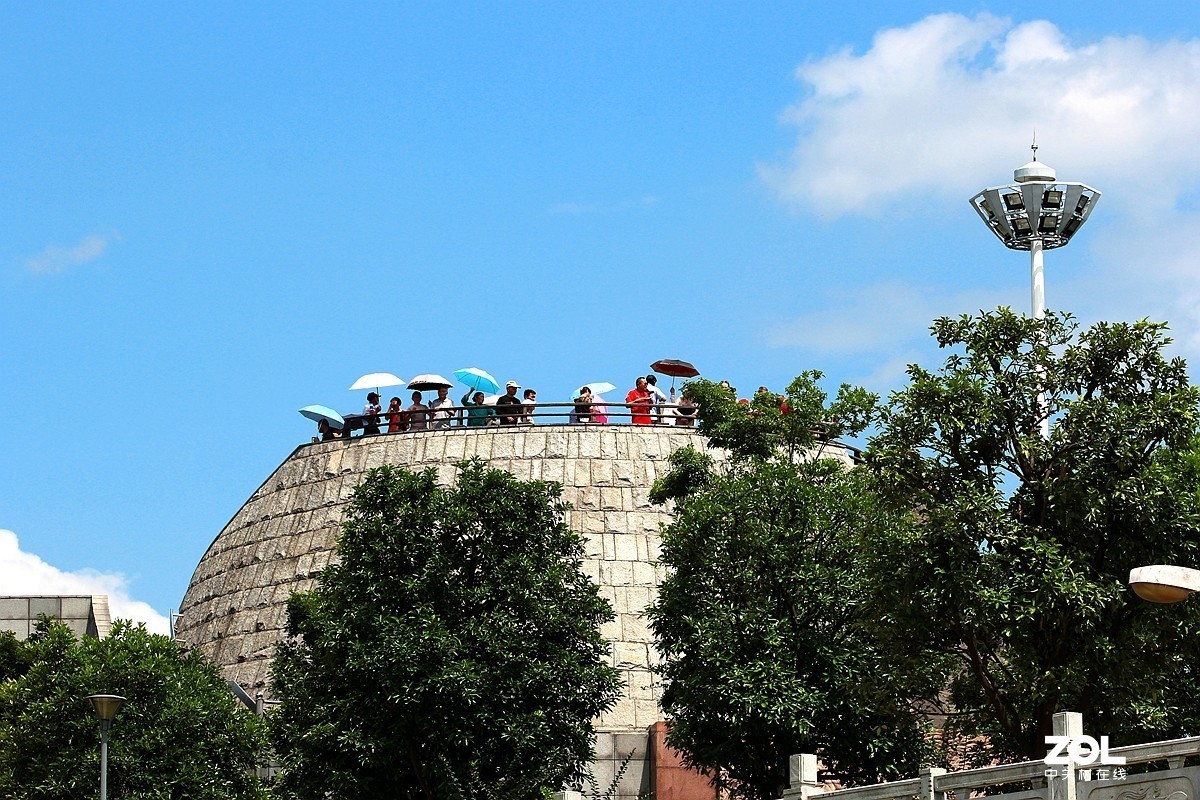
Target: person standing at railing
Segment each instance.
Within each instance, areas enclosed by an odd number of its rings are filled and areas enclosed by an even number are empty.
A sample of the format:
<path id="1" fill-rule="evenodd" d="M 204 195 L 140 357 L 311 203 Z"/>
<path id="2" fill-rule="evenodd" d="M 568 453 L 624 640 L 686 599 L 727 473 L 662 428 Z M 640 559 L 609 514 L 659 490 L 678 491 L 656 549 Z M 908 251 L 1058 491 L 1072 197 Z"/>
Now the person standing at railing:
<path id="1" fill-rule="evenodd" d="M 655 375 L 651 374 L 646 376 L 647 389 L 650 393 L 654 411 L 653 415 L 655 424 L 661 424 L 665 421 L 669 424 L 669 419 L 664 420 L 663 418 L 667 410 L 660 407 L 668 402 L 668 397 L 657 385 L 657 379 Z"/>
<path id="2" fill-rule="evenodd" d="M 635 388 L 629 391 L 625 400 L 630 409 L 632 417 L 632 423 L 636 425 L 648 425 L 653 423 L 650 415 L 653 404 L 651 393 L 647 390 L 647 382 L 645 378 L 640 376 L 636 379 Z"/>
<path id="3" fill-rule="evenodd" d="M 603 397 L 598 394 L 593 394 L 592 398 L 591 417 L 591 422 L 595 424 L 607 424 L 608 420 L 607 413 L 607 407 Z"/>
<path id="4" fill-rule="evenodd" d="M 522 423 L 527 424 L 534 424 L 533 416 L 536 403 L 536 390 L 528 388 L 523 391 L 523 404 Z"/>
<path id="5" fill-rule="evenodd" d="M 379 402 L 379 395 L 375 392 L 370 392 L 367 397 L 367 402 L 362 413 L 364 425 L 363 435 L 375 435 L 380 433 L 379 424 L 380 420 L 379 416 L 382 412 L 382 408 Z"/>
<path id="6" fill-rule="evenodd" d="M 401 401 L 399 397 L 392 397 L 386 413 L 389 422 L 388 426 L 387 433 L 395 433 L 407 430 L 407 419 L 401 405 Z"/>
<path id="7" fill-rule="evenodd" d="M 592 397 L 591 390 L 587 385 L 580 388 L 579 393 L 574 402 L 574 409 L 571 415 L 571 422 L 576 423 L 585 424 L 591 422 L 592 402 Z"/>
<path id="8" fill-rule="evenodd" d="M 473 401 L 470 392 L 464 395 L 461 402 L 466 411 L 466 427 L 479 427 L 486 426 L 495 416 L 495 411 L 484 403 L 485 396 L 483 391 L 475 391 Z"/>
<path id="9" fill-rule="evenodd" d="M 320 435 L 319 441 L 323 442 L 332 440 L 342 436 L 342 432 L 334 428 L 327 419 L 321 419 L 318 423 L 318 432 Z M 313 443 L 318 441 L 318 437 L 313 437 Z"/>
<path id="10" fill-rule="evenodd" d="M 422 397 L 420 391 L 414 391 L 412 395 L 413 403 L 406 410 L 409 421 L 409 430 L 414 431 L 422 431 L 428 429 L 429 408 L 422 401 Z"/>
<path id="11" fill-rule="evenodd" d="M 441 387 L 437 388 L 438 397 L 430 405 L 432 422 L 431 427 L 435 429 L 444 429 L 450 427 L 453 416 L 453 402 L 448 397 L 448 387 Z"/>
<path id="12" fill-rule="evenodd" d="M 515 395 L 521 387 L 517 382 L 509 380 L 506 385 L 506 394 L 499 397 L 496 402 L 496 412 L 499 416 L 501 425 L 515 425 L 520 421 L 522 414 L 522 401 Z"/>
<path id="13" fill-rule="evenodd" d="M 695 425 L 696 406 L 691 397 L 685 391 L 681 393 L 676 410 L 675 421 L 676 426 L 690 427 Z"/>

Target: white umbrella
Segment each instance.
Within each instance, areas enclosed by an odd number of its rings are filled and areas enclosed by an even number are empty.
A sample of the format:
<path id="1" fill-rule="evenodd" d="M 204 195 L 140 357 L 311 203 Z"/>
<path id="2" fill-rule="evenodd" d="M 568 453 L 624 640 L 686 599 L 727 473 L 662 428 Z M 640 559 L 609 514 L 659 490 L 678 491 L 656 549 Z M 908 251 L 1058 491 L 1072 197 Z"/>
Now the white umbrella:
<path id="1" fill-rule="evenodd" d="M 439 388 L 451 388 L 453 383 L 440 375 L 434 374 L 422 374 L 415 377 L 408 384 L 407 388 L 419 391 L 424 391 L 435 390 Z"/>
<path id="2" fill-rule="evenodd" d="M 364 374 L 353 383 L 349 390 L 354 391 L 374 388 L 377 392 L 382 387 L 401 385 L 405 383 L 404 379 L 397 376 L 391 373 L 383 372 Z"/>

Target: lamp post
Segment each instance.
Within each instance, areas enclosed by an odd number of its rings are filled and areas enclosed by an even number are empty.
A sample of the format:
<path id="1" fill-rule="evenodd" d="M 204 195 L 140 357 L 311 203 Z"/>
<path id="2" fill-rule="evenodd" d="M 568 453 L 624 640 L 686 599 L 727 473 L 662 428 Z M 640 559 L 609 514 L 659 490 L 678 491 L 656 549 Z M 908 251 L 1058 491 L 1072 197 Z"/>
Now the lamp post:
<path id="1" fill-rule="evenodd" d="M 107 800 L 107 762 L 108 732 L 113 719 L 125 697 L 114 695 L 97 694 L 86 696 L 100 719 L 101 733 L 101 764 L 100 787 L 100 800 Z"/>
<path id="2" fill-rule="evenodd" d="M 1032 314 L 1038 320 L 1045 316 L 1044 251 L 1066 246 L 1088 218 L 1101 194 L 1098 190 L 1081 183 L 1057 182 L 1055 169 L 1036 161 L 1037 144 L 1032 144 L 1033 160 L 1014 171 L 1015 184 L 987 188 L 971 198 L 970 203 L 982 220 L 1008 249 L 1030 251 L 1031 298 Z M 1043 438 L 1049 435 L 1049 416 L 1041 421 Z M 1040 396 L 1043 412 L 1048 408 L 1044 391 Z"/>
<path id="3" fill-rule="evenodd" d="M 1130 586 L 1137 595 L 1147 601 L 1159 603 L 1176 603 L 1185 600 L 1193 592 L 1200 591 L 1200 570 L 1170 565 L 1151 565 L 1131 569 L 1128 581 Z"/>

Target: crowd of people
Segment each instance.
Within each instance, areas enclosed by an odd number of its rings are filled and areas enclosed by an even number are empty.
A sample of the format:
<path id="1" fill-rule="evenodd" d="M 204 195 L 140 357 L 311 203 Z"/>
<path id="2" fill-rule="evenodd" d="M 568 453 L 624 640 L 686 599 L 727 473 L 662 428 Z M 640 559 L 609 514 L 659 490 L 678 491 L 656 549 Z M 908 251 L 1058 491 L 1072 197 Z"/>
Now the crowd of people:
<path id="1" fill-rule="evenodd" d="M 322 419 L 318 424 L 318 435 L 313 441 L 325 441 L 350 436 L 353 431 L 361 428 L 363 435 L 444 429 L 454 426 L 471 427 L 533 425 L 538 414 L 536 389 L 522 387 L 515 381 L 507 381 L 504 393 L 489 402 L 483 392 L 469 390 L 456 406 L 449 395 L 449 387 L 437 388 L 436 398 L 425 404 L 422 391 L 412 391 L 410 405 L 404 406 L 399 396 L 393 396 L 385 409 L 377 392 L 369 392 L 361 415 L 347 415 L 344 427 L 340 429 Z M 657 376 L 651 374 L 637 379 L 617 412 L 612 416 L 628 417 L 634 425 L 671 425 L 688 428 L 695 425 L 697 406 L 685 393 L 677 394 L 673 384 L 667 393 L 657 386 Z M 560 410 L 554 407 L 539 413 L 544 418 L 567 417 L 570 424 L 599 425 L 610 423 L 610 412 L 607 402 L 586 385 L 579 389 L 574 399 Z"/>

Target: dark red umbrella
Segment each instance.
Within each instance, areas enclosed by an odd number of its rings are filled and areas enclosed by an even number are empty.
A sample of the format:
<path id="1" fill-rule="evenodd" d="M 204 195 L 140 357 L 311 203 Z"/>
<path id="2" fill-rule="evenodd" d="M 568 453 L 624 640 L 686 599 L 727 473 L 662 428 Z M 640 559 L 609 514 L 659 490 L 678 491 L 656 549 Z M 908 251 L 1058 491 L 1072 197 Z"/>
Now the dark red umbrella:
<path id="1" fill-rule="evenodd" d="M 694 377 L 699 375 L 699 370 L 690 363 L 685 361 L 673 359 L 663 359 L 655 362 L 651 365 L 651 369 L 656 373 L 667 375 L 672 377 L 672 391 L 674 388 L 674 380 L 678 377 Z"/>
<path id="2" fill-rule="evenodd" d="M 694 377 L 700 374 L 698 370 L 691 363 L 684 361 L 672 359 L 663 359 L 653 363 L 650 368 L 655 372 L 673 377 Z"/>

